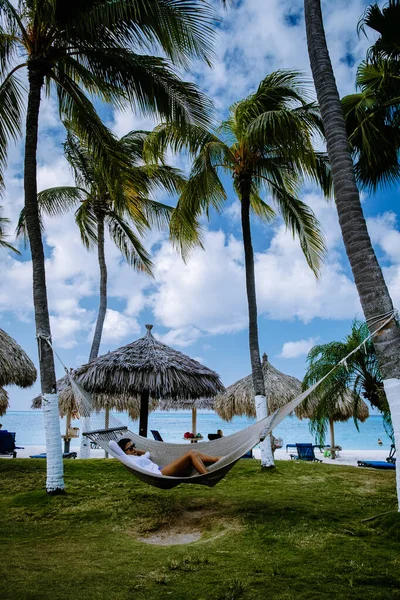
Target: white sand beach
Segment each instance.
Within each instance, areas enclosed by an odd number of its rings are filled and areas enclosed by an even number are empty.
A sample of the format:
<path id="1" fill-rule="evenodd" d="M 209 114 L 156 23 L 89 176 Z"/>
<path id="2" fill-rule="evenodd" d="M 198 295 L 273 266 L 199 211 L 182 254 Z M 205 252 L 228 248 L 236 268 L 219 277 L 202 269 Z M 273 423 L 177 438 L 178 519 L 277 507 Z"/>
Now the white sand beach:
<path id="1" fill-rule="evenodd" d="M 358 460 L 364 460 L 385 461 L 389 454 L 389 450 L 375 449 L 377 450 L 344 450 L 340 452 L 338 457 L 334 459 L 326 457 L 316 448 L 315 456 L 326 464 L 356 466 Z M 27 458 L 32 455 L 45 452 L 45 447 L 36 445 L 27 445 L 25 448 L 17 451 L 17 458 Z M 290 453 L 295 454 L 294 449 L 289 449 L 287 453 L 284 449 L 278 449 L 275 453 L 275 460 L 290 460 Z M 91 458 L 104 458 L 104 451 L 100 449 L 91 449 Z M 257 447 L 253 452 L 255 458 L 260 459 L 260 451 Z M 77 451 L 79 456 L 79 448 L 73 447 L 70 451 Z"/>

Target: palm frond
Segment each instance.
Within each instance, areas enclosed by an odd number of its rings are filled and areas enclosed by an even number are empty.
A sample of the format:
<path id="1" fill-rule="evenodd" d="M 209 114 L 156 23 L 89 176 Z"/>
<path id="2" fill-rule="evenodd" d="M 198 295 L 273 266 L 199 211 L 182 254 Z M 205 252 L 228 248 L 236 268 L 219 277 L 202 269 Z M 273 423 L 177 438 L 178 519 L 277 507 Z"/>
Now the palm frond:
<path id="1" fill-rule="evenodd" d="M 121 218 L 117 213 L 110 211 L 106 217 L 106 221 L 109 229 L 110 236 L 130 266 L 132 266 L 135 270 L 143 272 L 148 275 L 153 276 L 152 272 L 153 264 L 148 253 L 142 245 L 138 237 L 128 223 Z"/>
<path id="2" fill-rule="evenodd" d="M 98 239 L 97 228 L 98 222 L 91 202 L 85 202 L 79 207 L 75 213 L 75 220 L 79 228 L 82 242 L 85 247 L 89 250 L 98 244 Z"/>
<path id="3" fill-rule="evenodd" d="M 10 75 L 0 86 L 0 177 L 2 186 L 3 171 L 7 163 L 7 151 L 9 141 L 18 139 L 21 135 L 22 117 L 22 86 L 16 75 Z"/>

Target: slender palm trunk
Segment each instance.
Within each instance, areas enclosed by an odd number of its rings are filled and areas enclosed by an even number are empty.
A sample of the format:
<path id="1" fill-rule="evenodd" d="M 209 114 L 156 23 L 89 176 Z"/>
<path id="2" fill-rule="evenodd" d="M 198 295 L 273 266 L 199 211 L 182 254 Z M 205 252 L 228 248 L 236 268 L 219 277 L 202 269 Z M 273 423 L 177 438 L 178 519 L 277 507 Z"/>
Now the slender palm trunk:
<path id="1" fill-rule="evenodd" d="M 104 213 L 101 209 L 96 212 L 97 222 L 97 242 L 98 259 L 100 274 L 100 288 L 99 307 L 97 320 L 93 339 L 89 359 L 89 361 L 93 360 L 98 357 L 99 351 L 107 308 L 107 269 L 105 257 L 104 217 Z M 81 436 L 81 447 L 80 454 L 81 458 L 90 458 L 90 446 L 89 441 L 85 436 Z M 90 417 L 82 417 L 82 427 L 83 431 L 87 431 L 90 426 Z M 106 422 L 109 418 L 109 409 L 106 407 Z M 108 457 L 107 451 L 104 457 Z"/>
<path id="2" fill-rule="evenodd" d="M 104 220 L 103 214 L 97 216 L 97 228 L 98 242 L 97 246 L 98 252 L 98 258 L 100 273 L 100 297 L 98 314 L 89 360 L 90 361 L 98 357 L 99 350 L 107 308 L 107 268 L 105 258 Z"/>
<path id="3" fill-rule="evenodd" d="M 38 213 L 37 194 L 37 160 L 38 124 L 41 90 L 44 80 L 43 75 L 30 66 L 28 70 L 29 76 L 29 90 L 26 123 L 26 132 L 24 174 L 25 206 L 26 222 L 30 245 L 32 259 L 33 277 L 33 295 L 36 329 L 38 341 L 39 362 L 42 394 L 47 458 L 47 474 L 46 489 L 49 494 L 55 494 L 64 492 L 63 469 L 60 424 L 58 406 L 58 396 L 56 392 L 56 379 L 53 355 L 52 349 L 44 338 L 51 339 L 51 335 L 47 296 L 44 253 Z"/>
<path id="4" fill-rule="evenodd" d="M 246 287 L 248 304 L 249 322 L 249 342 L 250 354 L 257 420 L 260 420 L 268 415 L 268 411 L 263 373 L 261 364 L 259 347 L 258 332 L 257 309 L 254 262 L 254 255 L 251 236 L 250 217 L 250 192 L 251 182 L 250 178 L 245 178 L 240 181 L 239 186 L 241 198 L 241 216 L 245 261 Z M 271 445 L 271 437 L 269 434 L 261 445 L 261 466 L 267 468 L 275 466 L 274 463 Z"/>
<path id="5" fill-rule="evenodd" d="M 309 57 L 327 141 L 327 148 L 332 170 L 336 204 L 345 247 L 367 323 L 372 323 L 378 318 L 378 326 L 386 319 L 379 317 L 393 311 L 393 304 L 371 243 L 362 210 L 355 178 L 351 154 L 349 149 L 344 118 L 327 46 L 323 24 L 320 0 L 305 0 L 304 4 Z M 391 413 L 397 449 L 400 448 L 400 329 L 394 319 L 373 339 Z M 397 469 L 397 489 L 400 511 L 400 469 Z M 377 328 L 376 324 L 369 327 L 372 331 Z"/>

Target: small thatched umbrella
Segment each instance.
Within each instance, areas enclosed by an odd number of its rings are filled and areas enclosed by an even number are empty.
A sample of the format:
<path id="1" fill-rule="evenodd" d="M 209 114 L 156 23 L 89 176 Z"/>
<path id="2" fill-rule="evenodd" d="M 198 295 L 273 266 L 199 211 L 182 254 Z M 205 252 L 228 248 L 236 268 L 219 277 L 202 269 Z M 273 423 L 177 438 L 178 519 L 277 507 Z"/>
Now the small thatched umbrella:
<path id="1" fill-rule="evenodd" d="M 106 410 L 115 410 L 119 412 L 128 412 L 129 416 L 134 420 L 138 419 L 140 412 L 140 399 L 136 395 L 132 397 L 126 396 L 110 395 L 93 393 L 92 397 L 93 407 L 95 411 Z M 67 374 L 57 381 L 57 391 L 59 395 L 59 412 L 61 417 L 70 415 L 74 418 L 79 418 L 79 409 L 76 403 L 74 395 Z M 31 407 L 38 410 L 42 405 L 42 396 L 40 395 L 33 399 Z M 154 402 L 151 407 L 151 411 L 157 408 L 157 403 Z"/>
<path id="2" fill-rule="evenodd" d="M 163 411 L 176 410 L 186 410 L 191 409 L 192 413 L 192 423 L 191 432 L 196 435 L 197 433 L 197 409 L 205 409 L 212 410 L 214 407 L 214 398 L 201 398 L 196 400 L 190 400 L 186 399 L 176 400 L 168 399 L 159 401 L 158 408 Z"/>
<path id="3" fill-rule="evenodd" d="M 37 372 L 33 363 L 23 349 L 19 346 L 15 340 L 0 328 L 0 386 L 5 386 L 13 384 L 24 388 L 32 386 L 37 377 Z"/>
<path id="4" fill-rule="evenodd" d="M 95 359 L 89 363 L 80 367 L 74 371 L 74 376 L 85 389 L 97 395 L 100 401 L 110 398 L 117 397 L 124 401 L 133 397 L 140 397 L 140 413 L 139 434 L 146 437 L 148 420 L 149 398 L 178 400 L 187 399 L 209 398 L 224 390 L 218 374 L 185 355 L 156 340 L 151 333 L 152 325 L 146 325 L 147 332 L 144 337 Z"/>
<path id="5" fill-rule="evenodd" d="M 0 328 L 0 415 L 4 414 L 9 406 L 8 399 L 8 394 L 2 386 L 11 385 L 16 385 L 23 388 L 30 387 L 36 381 L 37 373 L 35 366 L 23 349 L 19 346 L 15 340 Z"/>
<path id="6" fill-rule="evenodd" d="M 369 417 L 369 410 L 367 405 L 363 399 L 359 397 L 355 399 L 351 390 L 348 390 L 345 395 L 337 398 L 329 413 L 330 435 L 331 440 L 330 444 L 331 450 L 331 457 L 335 458 L 335 445 L 334 422 L 344 422 L 356 416 L 357 420 L 363 422 Z M 320 398 L 314 393 L 304 402 L 295 409 L 296 416 L 301 419 L 306 418 L 315 420 L 317 408 Z M 353 413 L 356 406 L 356 414 Z"/>
<path id="7" fill-rule="evenodd" d="M 4 415 L 6 412 L 9 406 L 8 398 L 8 394 L 6 390 L 4 388 L 0 387 L 0 416 Z"/>
<path id="8" fill-rule="evenodd" d="M 232 420 L 233 416 L 240 416 L 255 417 L 256 415 L 252 375 L 251 374 L 228 386 L 224 393 L 217 396 L 214 403 L 214 409 L 221 418 L 227 421 Z M 265 352 L 262 358 L 262 367 L 264 378 L 269 414 L 286 404 L 301 392 L 301 383 L 297 378 L 284 374 L 271 365 Z"/>

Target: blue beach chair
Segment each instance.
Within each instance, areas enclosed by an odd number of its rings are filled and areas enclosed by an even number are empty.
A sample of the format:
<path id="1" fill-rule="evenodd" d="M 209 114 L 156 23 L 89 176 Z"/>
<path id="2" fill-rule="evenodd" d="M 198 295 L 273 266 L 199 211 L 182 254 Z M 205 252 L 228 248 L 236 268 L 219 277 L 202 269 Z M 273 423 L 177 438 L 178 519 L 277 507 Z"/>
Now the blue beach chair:
<path id="1" fill-rule="evenodd" d="M 390 470 L 396 469 L 396 465 L 392 463 L 383 461 L 358 461 L 357 460 L 358 466 L 363 467 L 379 469 Z"/>
<path id="2" fill-rule="evenodd" d="M 164 441 L 158 430 L 151 430 L 151 432 L 155 440 L 160 442 L 164 442 Z"/>
<path id="3" fill-rule="evenodd" d="M 0 456 L 12 456 L 14 459 L 17 455 L 17 449 L 23 449 L 23 447 L 19 447 L 15 445 L 15 439 L 16 433 L 14 432 L 3 431 L 0 437 Z"/>
<path id="4" fill-rule="evenodd" d="M 321 462 L 323 461 L 315 457 L 314 449 L 313 444 L 309 443 L 296 443 L 297 455 L 290 455 L 291 459 L 307 461 L 312 462 Z"/>

